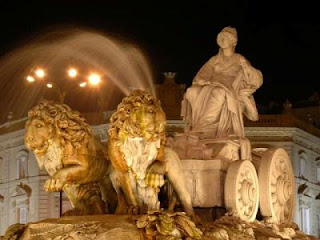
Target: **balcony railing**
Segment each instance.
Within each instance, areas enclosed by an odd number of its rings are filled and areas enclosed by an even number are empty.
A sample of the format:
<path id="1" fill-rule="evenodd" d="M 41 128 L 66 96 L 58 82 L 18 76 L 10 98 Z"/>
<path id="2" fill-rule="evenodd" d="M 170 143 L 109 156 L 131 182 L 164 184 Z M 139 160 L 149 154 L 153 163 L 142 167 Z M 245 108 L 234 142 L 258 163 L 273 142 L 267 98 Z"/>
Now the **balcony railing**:
<path id="1" fill-rule="evenodd" d="M 255 122 L 245 119 L 245 126 L 248 127 L 292 127 L 299 128 L 305 131 L 318 137 L 320 137 L 320 129 L 319 129 L 312 125 L 305 122 L 290 114 L 282 114 L 280 115 L 259 115 L 259 120 Z"/>
<path id="2" fill-rule="evenodd" d="M 277 115 L 259 115 L 259 120 L 255 122 L 245 119 L 245 126 L 248 127 L 293 127 L 301 129 L 305 131 L 318 137 L 320 137 L 320 130 L 314 126 L 305 122 L 290 114 L 281 114 Z M 0 126 L 0 135 L 18 130 L 24 128 L 26 119 L 23 119 L 12 122 L 11 124 L 6 123 Z M 97 125 L 109 122 L 107 119 L 111 113 L 107 116 L 103 116 L 103 114 L 99 113 L 83 113 L 82 115 L 86 118 L 89 124 L 93 125 Z"/>

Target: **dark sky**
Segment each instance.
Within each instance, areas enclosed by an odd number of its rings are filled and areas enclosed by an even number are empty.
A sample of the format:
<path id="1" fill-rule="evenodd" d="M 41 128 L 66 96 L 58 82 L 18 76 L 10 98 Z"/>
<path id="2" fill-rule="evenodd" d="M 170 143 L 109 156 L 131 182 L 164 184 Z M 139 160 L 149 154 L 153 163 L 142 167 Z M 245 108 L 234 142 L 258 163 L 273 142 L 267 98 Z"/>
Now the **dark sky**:
<path id="1" fill-rule="evenodd" d="M 273 99 L 282 101 L 286 98 L 295 101 L 306 99 L 312 94 L 314 90 L 319 90 L 320 24 L 297 24 L 287 18 L 285 22 L 272 23 L 276 15 L 281 15 L 282 8 L 278 7 L 278 11 L 253 1 L 193 1 L 193 4 L 180 1 L 151 1 L 147 3 L 116 1 L 74 1 L 70 0 L 60 1 L 14 1 L 0 1 L 0 24 L 2 32 L 0 39 L 0 56 L 5 56 L 18 47 L 31 42 L 36 37 L 46 33 L 50 28 L 73 27 L 91 29 L 115 36 L 138 45 L 148 57 L 157 82 L 162 80 L 161 72 L 168 71 L 177 71 L 177 82 L 191 84 L 193 77 L 199 69 L 209 58 L 217 53 L 216 36 L 223 27 L 228 26 L 236 27 L 238 31 L 238 43 L 236 51 L 242 54 L 251 62 L 253 66 L 261 70 L 264 76 L 264 85 L 256 92 L 255 97 L 258 103 L 264 104 Z M 0 90 L 1 112 L 3 116 L 8 114 L 8 90 Z M 9 78 L 0 78 L 2 87 L 7 89 L 15 82 L 22 80 Z"/>

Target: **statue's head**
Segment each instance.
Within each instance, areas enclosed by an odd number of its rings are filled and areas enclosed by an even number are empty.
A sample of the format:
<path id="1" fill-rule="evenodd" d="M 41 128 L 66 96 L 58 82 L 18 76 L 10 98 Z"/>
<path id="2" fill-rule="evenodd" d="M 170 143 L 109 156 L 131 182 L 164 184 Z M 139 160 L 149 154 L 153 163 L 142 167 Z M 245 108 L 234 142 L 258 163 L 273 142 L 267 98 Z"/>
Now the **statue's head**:
<path id="1" fill-rule="evenodd" d="M 223 48 L 235 47 L 237 43 L 238 38 L 237 35 L 237 30 L 234 28 L 230 27 L 226 27 L 222 29 L 222 31 L 218 34 L 217 38 L 217 42 L 220 47 Z"/>
<path id="2" fill-rule="evenodd" d="M 41 155 L 45 154 L 48 148 L 53 141 L 58 141 L 61 146 L 64 147 L 68 141 L 73 147 L 78 148 L 87 144 L 88 140 L 88 136 L 92 134 L 89 126 L 79 112 L 71 110 L 67 105 L 53 102 L 53 101 L 44 100 L 40 102 L 28 112 L 28 120 L 25 127 L 25 145 L 36 154 Z"/>
<path id="3" fill-rule="evenodd" d="M 148 140 L 155 140 L 160 138 L 164 138 L 164 136 L 166 121 L 165 115 L 162 109 L 158 100 L 148 92 L 140 90 L 135 90 L 128 96 L 124 98 L 117 108 L 117 111 L 111 116 L 109 133 L 112 138 L 115 138 L 120 140 L 129 137 L 142 137 Z"/>

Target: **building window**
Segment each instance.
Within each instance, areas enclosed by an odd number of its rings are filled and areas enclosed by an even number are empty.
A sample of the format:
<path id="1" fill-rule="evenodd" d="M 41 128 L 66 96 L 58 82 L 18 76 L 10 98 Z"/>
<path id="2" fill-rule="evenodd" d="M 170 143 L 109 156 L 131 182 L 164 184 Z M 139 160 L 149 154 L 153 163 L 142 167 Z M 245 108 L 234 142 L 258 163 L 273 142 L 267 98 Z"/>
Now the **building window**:
<path id="1" fill-rule="evenodd" d="M 317 166 L 317 182 L 320 183 L 320 166 Z"/>
<path id="2" fill-rule="evenodd" d="M 299 177 L 306 178 L 307 174 L 307 156 L 305 152 L 303 151 L 302 150 L 299 154 Z"/>
<path id="3" fill-rule="evenodd" d="M 5 219 L 4 217 L 5 213 L 3 204 L 4 200 L 4 198 L 0 193 L 0 235 L 2 230 L 3 231 L 4 231 L 3 226 L 7 224 L 5 224 Z"/>
<path id="4" fill-rule="evenodd" d="M 17 157 L 17 179 L 21 179 L 27 177 L 28 159 L 28 152 L 24 150 L 22 150 L 18 152 Z"/>
<path id="5" fill-rule="evenodd" d="M 3 180 L 4 182 L 3 175 L 4 162 L 2 157 L 0 157 L 0 184 Z"/>
<path id="6" fill-rule="evenodd" d="M 300 159 L 300 168 L 299 166 L 300 172 L 300 177 L 304 177 L 307 176 L 306 173 L 307 164 L 305 159 L 301 158 L 303 159 Z"/>
<path id="7" fill-rule="evenodd" d="M 316 175 L 317 183 L 320 183 L 320 157 L 319 157 L 315 159 L 316 163 Z"/>
<path id="8" fill-rule="evenodd" d="M 29 206 L 29 200 L 32 192 L 31 188 L 27 185 L 20 183 L 20 184 L 16 186 L 15 192 L 13 194 L 11 198 L 13 203 L 13 206 L 15 206 L 16 220 L 17 224 L 18 223 L 24 224 L 28 222 Z"/>
<path id="9" fill-rule="evenodd" d="M 301 213 L 301 225 L 302 231 L 308 234 L 312 233 L 311 232 L 310 215 L 310 208 L 302 208 Z"/>
<path id="10" fill-rule="evenodd" d="M 317 217 L 318 231 L 318 237 L 320 237 L 320 214 L 318 214 Z"/>
<path id="11" fill-rule="evenodd" d="M 27 222 L 27 206 L 25 205 L 19 205 L 19 207 L 17 209 L 17 222 L 22 224 L 26 224 Z"/>

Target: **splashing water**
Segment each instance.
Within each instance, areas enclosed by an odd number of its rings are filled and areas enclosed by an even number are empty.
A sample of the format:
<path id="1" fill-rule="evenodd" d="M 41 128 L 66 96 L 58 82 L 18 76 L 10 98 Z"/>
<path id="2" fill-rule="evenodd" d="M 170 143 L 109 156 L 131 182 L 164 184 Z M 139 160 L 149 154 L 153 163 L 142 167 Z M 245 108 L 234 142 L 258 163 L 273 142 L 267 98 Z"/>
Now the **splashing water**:
<path id="1" fill-rule="evenodd" d="M 0 61 L 0 86 L 1 114 L 4 115 L 12 111 L 16 111 L 20 105 L 19 111 L 25 112 L 32 107 L 44 88 L 25 87 L 22 83 L 31 70 L 38 66 L 43 67 L 48 70 L 48 77 L 54 81 L 63 79 L 61 72 L 64 74 L 68 66 L 76 66 L 83 71 L 82 75 L 87 74 L 91 71 L 97 72 L 102 76 L 102 80 L 108 90 L 108 85 L 115 85 L 125 96 L 133 89 L 141 89 L 148 90 L 155 94 L 153 86 L 153 77 L 147 59 L 138 48 L 125 42 L 112 38 L 96 32 L 81 30 L 56 30 L 45 34 L 29 44 L 20 48 L 5 56 Z M 64 78 L 64 89 L 68 84 Z M 24 99 L 22 95 L 28 95 L 28 100 Z M 22 104 L 26 109 L 21 109 Z"/>

